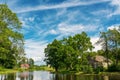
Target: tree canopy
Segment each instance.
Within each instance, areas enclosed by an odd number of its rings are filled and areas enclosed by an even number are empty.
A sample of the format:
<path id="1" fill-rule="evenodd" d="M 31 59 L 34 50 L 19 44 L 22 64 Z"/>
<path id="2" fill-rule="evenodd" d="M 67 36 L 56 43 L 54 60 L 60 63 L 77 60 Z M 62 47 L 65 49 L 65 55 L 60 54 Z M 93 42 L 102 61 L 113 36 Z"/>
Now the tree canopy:
<path id="1" fill-rule="evenodd" d="M 5 67 L 10 68 L 14 67 L 17 63 L 20 57 L 24 55 L 24 51 L 23 44 L 24 46 L 23 34 L 20 32 L 22 27 L 21 24 L 21 23 L 18 18 L 16 14 L 10 10 L 6 4 L 0 4 L 0 65 Z"/>
<path id="2" fill-rule="evenodd" d="M 71 70 L 76 69 L 74 68 L 80 64 L 77 64 L 81 62 L 80 61 L 83 63 L 85 58 L 84 57 L 83 55 L 89 50 L 91 50 L 93 47 L 91 41 L 90 43 L 90 39 L 85 32 L 80 33 L 82 34 L 77 34 L 74 36 L 70 36 L 67 38 L 63 38 L 63 40 L 57 40 L 55 39 L 52 43 L 48 44 L 46 49 L 45 50 L 45 56 L 46 56 L 45 60 L 47 63 L 49 65 L 55 68 L 56 70 L 56 71 L 60 68 L 62 68 L 67 67 L 65 68 Z"/>

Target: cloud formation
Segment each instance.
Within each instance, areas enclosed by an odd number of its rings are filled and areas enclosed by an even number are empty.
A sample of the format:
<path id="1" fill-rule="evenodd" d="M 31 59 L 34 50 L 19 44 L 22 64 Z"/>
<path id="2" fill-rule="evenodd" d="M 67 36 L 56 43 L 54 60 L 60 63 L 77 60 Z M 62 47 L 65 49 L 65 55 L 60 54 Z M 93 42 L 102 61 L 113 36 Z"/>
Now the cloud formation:
<path id="1" fill-rule="evenodd" d="M 110 4 L 116 8 L 109 16 L 119 15 L 120 13 L 120 0 L 111 0 L 111 3 Z"/>
<path id="2" fill-rule="evenodd" d="M 45 55 L 44 53 L 44 49 L 45 49 L 48 43 L 45 41 L 39 41 L 31 39 L 29 39 L 25 41 L 25 53 L 27 53 L 26 57 L 31 58 L 33 58 L 35 62 L 39 62 L 37 61 L 41 62 L 38 64 L 46 64 L 44 63 L 43 63 Z"/>
<path id="3" fill-rule="evenodd" d="M 26 7 L 23 9 L 19 9 L 14 12 L 21 13 L 23 13 L 32 11 L 43 10 L 55 9 L 62 8 L 67 8 L 81 6 L 90 5 L 99 3 L 111 1 L 109 0 L 99 0 L 101 1 L 98 0 L 94 1 L 90 1 L 84 2 L 77 0 L 73 1 L 68 1 L 70 2 L 67 1 L 59 4 L 47 5 L 40 5 L 33 7 Z"/>
<path id="4" fill-rule="evenodd" d="M 91 37 L 91 40 L 92 44 L 94 47 L 93 51 L 101 50 L 102 48 L 103 47 L 99 44 L 96 44 L 96 43 L 99 39 L 99 37 Z"/>
<path id="5" fill-rule="evenodd" d="M 118 30 L 120 25 L 120 24 L 114 24 L 116 25 L 109 26 L 107 29 L 107 30 L 111 29 L 109 30 L 116 29 Z"/>

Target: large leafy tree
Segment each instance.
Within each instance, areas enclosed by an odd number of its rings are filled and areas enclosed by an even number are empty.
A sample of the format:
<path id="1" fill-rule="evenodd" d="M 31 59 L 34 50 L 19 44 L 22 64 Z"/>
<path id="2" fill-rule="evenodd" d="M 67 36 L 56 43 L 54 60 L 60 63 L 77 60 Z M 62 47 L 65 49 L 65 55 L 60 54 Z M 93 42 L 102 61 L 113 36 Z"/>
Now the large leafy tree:
<path id="1" fill-rule="evenodd" d="M 119 57 L 118 59 L 119 55 L 120 39 L 120 33 L 119 29 L 114 29 L 116 28 L 112 29 L 111 29 L 105 32 L 101 32 L 100 38 L 97 43 L 98 44 L 102 44 L 102 45 L 104 52 L 104 53 L 107 58 L 107 63 L 108 61 L 108 56 L 110 59 L 110 56 L 113 58 L 111 55 L 111 53 L 115 53 L 113 54 L 112 54 L 115 58 L 115 64 L 118 65 L 118 64 Z M 120 27 L 119 26 L 119 28 L 120 28 Z M 108 66 L 109 66 L 109 65 L 108 64 Z"/>
<path id="2" fill-rule="evenodd" d="M 109 41 L 110 49 L 114 54 L 112 55 L 114 55 L 116 60 L 115 63 L 117 66 L 118 64 L 119 57 L 118 59 L 119 55 L 118 57 L 119 53 L 120 41 L 120 34 L 119 30 L 118 30 L 114 28 L 115 29 L 109 30 L 108 31 L 108 36 L 109 34 L 108 38 L 109 36 Z"/>
<path id="3" fill-rule="evenodd" d="M 61 50 L 62 47 L 61 42 L 55 39 L 51 44 L 48 44 L 46 50 L 45 48 L 45 52 L 46 60 L 45 58 L 46 63 L 54 68 L 55 68 L 56 71 L 58 71 L 58 70 L 61 66 L 62 62 L 61 64 L 62 60 L 62 56 L 61 52 L 62 48 Z"/>
<path id="4" fill-rule="evenodd" d="M 65 68 L 71 70 L 75 69 L 75 67 L 79 64 L 84 62 L 84 58 L 85 60 L 86 58 L 87 57 L 82 55 L 87 52 L 90 48 L 90 51 L 93 47 L 90 41 L 90 39 L 85 32 L 80 33 L 82 34 L 77 34 L 74 36 L 69 36 L 68 38 L 64 38 L 64 39 L 59 41 L 55 39 L 51 44 L 48 44 L 46 49 L 45 50 L 45 54 L 46 58 L 45 60 L 47 63 L 48 64 L 55 68 L 56 70 L 56 71 L 60 68 L 67 67 Z"/>
<path id="5" fill-rule="evenodd" d="M 21 55 L 22 56 L 24 52 L 23 45 L 23 36 L 20 32 L 20 31 L 22 27 L 21 28 L 21 23 L 18 18 L 17 15 L 10 10 L 7 5 L 3 4 L 0 4 L 0 63 L 1 65 L 6 67 L 8 68 L 12 68 L 17 63 L 18 57 L 19 59 Z"/>
<path id="6" fill-rule="evenodd" d="M 101 44 L 102 46 L 102 48 L 104 52 L 107 59 L 107 66 L 109 66 L 108 61 L 109 49 L 109 42 L 108 33 L 106 32 L 100 32 L 100 37 L 96 44 Z"/>
<path id="7" fill-rule="evenodd" d="M 90 43 L 90 39 L 85 32 L 80 33 L 82 34 L 77 34 L 73 37 L 74 41 L 74 45 L 73 43 L 75 50 L 78 50 L 79 52 L 79 57 L 81 57 L 81 63 L 84 63 L 84 58 L 87 58 L 83 56 L 87 51 L 92 51 L 93 47 L 91 41 Z"/>
<path id="8" fill-rule="evenodd" d="M 82 34 L 77 34 L 74 36 L 69 36 L 68 38 L 64 38 L 62 41 L 63 45 L 67 46 L 66 47 L 64 53 L 68 55 L 69 56 L 65 56 L 68 57 L 64 59 L 66 59 L 69 58 L 66 64 L 71 61 L 71 63 L 73 66 L 69 66 L 71 69 L 73 67 L 75 70 L 75 66 L 77 66 L 81 64 L 82 66 L 86 61 L 87 56 L 84 56 L 87 51 L 92 50 L 93 47 L 91 41 L 90 43 L 90 39 L 85 32 L 80 33 Z M 71 54 L 71 58 L 70 56 Z"/>

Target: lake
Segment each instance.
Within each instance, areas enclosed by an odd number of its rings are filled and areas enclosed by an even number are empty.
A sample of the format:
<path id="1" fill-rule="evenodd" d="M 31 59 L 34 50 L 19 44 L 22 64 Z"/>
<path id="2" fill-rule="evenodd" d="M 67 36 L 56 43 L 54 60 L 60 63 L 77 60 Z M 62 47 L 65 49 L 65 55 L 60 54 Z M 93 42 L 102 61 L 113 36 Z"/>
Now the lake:
<path id="1" fill-rule="evenodd" d="M 24 72 L 13 73 L 7 74 L 1 74 L 0 76 L 0 80 L 120 80 L 120 74 L 116 75 L 111 75 L 107 76 L 109 75 L 105 75 L 103 76 L 104 75 L 99 76 L 101 75 L 97 76 L 99 75 L 90 76 L 92 75 L 80 75 L 66 74 L 57 74 L 46 71 L 40 71 L 26 72 L 28 71 Z"/>

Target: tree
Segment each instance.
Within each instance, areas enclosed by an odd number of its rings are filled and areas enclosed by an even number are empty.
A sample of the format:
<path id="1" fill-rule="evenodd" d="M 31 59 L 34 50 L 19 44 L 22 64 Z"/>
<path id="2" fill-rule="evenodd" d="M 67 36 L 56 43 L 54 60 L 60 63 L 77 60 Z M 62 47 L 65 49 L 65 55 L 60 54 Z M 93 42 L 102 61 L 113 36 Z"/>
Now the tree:
<path id="1" fill-rule="evenodd" d="M 74 36 L 70 36 L 67 38 L 62 38 L 64 39 L 59 41 L 55 39 L 52 43 L 47 45 L 47 48 L 45 48 L 45 57 L 46 57 L 45 59 L 46 63 L 50 65 L 55 68 L 56 71 L 61 68 L 67 67 L 65 68 L 71 70 L 76 69 L 76 65 L 77 67 L 80 63 L 81 60 L 81 63 L 85 62 L 86 58 L 87 57 L 82 55 L 87 52 L 90 48 L 90 51 L 93 47 L 90 41 L 90 39 L 85 32 L 80 33 L 82 34 L 77 34 Z"/>
<path id="2" fill-rule="evenodd" d="M 109 41 L 107 32 L 100 32 L 100 37 L 96 44 L 101 44 L 102 46 L 103 51 L 104 50 L 105 55 L 107 59 L 107 66 L 109 66 L 108 61 L 109 48 L 108 39 Z"/>
<path id="3" fill-rule="evenodd" d="M 21 32 L 20 34 L 21 27 L 22 29 L 21 23 L 17 17 L 17 15 L 10 10 L 7 5 L 3 4 L 0 4 L 0 56 L 1 54 L 0 60 L 0 64 L 5 67 L 6 67 L 6 63 L 7 64 L 11 65 L 10 66 L 6 68 L 11 68 L 15 66 L 17 62 L 17 58 L 21 56 L 22 55 L 24 55 L 23 42 L 24 42 L 23 40 L 23 36 Z M 11 64 L 12 62 L 12 65 L 9 64 Z"/>
<path id="4" fill-rule="evenodd" d="M 118 55 L 119 51 L 118 53 L 119 49 L 120 43 L 120 32 L 116 29 L 115 28 L 111 30 L 108 30 L 108 34 L 109 36 L 108 35 L 109 39 L 110 49 L 112 50 L 115 56 L 116 61 L 115 64 L 118 65 L 118 57 L 119 53 Z"/>
<path id="5" fill-rule="evenodd" d="M 66 69 L 69 70 L 73 70 L 74 66 L 78 63 L 78 52 L 74 50 L 71 46 L 68 46 L 64 45 L 64 47 L 63 45 L 64 49 L 62 53 L 64 53 L 62 57 L 63 61 L 62 59 L 64 66 L 65 64 Z"/>
<path id="6" fill-rule="evenodd" d="M 86 57 L 88 56 L 84 56 L 88 50 L 92 50 L 93 47 L 91 41 L 90 43 L 90 39 L 85 32 L 80 33 L 82 34 L 77 34 L 73 36 L 69 36 L 68 38 L 64 38 L 62 41 L 62 44 L 66 46 L 66 49 L 64 49 L 68 51 L 64 51 L 64 53 L 67 52 L 68 53 L 69 51 L 69 55 L 72 55 L 72 57 L 66 56 L 70 59 L 68 60 L 72 60 L 70 58 L 74 59 L 74 61 L 71 61 L 74 66 L 74 69 L 76 65 L 77 67 L 79 63 L 79 66 L 81 64 L 82 66 L 85 62 L 86 64 Z M 71 46 L 71 50 L 70 48 Z M 67 59 L 66 57 L 65 59 Z"/>
<path id="7" fill-rule="evenodd" d="M 34 61 L 31 57 L 29 60 L 28 58 L 28 63 L 32 69 L 33 66 L 34 68 Z"/>
<path id="8" fill-rule="evenodd" d="M 55 39 L 52 43 L 47 45 L 47 48 L 45 48 L 45 58 L 46 56 L 45 60 L 47 64 L 54 68 L 55 68 L 55 69 L 57 72 L 59 67 L 60 69 L 62 57 L 60 56 L 62 56 L 61 51 L 62 45 L 61 47 L 61 42 Z"/>

